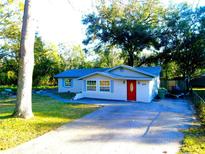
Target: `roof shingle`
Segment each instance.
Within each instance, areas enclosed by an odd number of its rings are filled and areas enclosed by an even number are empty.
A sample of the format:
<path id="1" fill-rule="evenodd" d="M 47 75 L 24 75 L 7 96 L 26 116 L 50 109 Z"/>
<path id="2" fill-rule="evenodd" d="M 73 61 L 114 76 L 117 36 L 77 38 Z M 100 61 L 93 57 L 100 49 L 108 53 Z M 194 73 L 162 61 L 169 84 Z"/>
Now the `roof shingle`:
<path id="1" fill-rule="evenodd" d="M 156 76 L 160 75 L 161 69 L 161 67 L 160 66 L 156 66 L 154 67 L 134 67 L 138 70 L 142 70 L 141 71 L 147 72 Z"/>
<path id="2" fill-rule="evenodd" d="M 111 68 L 89 68 L 85 69 L 74 69 L 65 71 L 58 74 L 53 77 L 60 78 L 77 78 L 88 75 L 89 74 L 97 72 L 104 72 L 108 70 L 109 69 Z M 146 72 L 155 76 L 158 76 L 160 73 L 161 69 L 162 68 L 158 66 L 156 67 L 134 67 L 136 70 L 141 71 L 146 73 Z"/>
<path id="3" fill-rule="evenodd" d="M 70 78 L 76 78 L 87 75 L 91 73 L 98 72 L 103 72 L 109 69 L 110 68 L 89 68 L 85 69 L 77 69 L 67 70 L 56 75 L 53 77 L 60 78 L 67 78 L 65 77 Z"/>

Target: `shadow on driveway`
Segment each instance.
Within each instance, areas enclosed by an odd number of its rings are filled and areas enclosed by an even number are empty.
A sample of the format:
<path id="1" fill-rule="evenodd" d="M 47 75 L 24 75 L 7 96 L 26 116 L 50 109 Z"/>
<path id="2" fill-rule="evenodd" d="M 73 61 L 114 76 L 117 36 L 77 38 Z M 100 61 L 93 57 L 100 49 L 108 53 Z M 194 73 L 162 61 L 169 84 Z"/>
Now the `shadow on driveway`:
<path id="1" fill-rule="evenodd" d="M 158 154 L 162 153 L 175 154 L 179 149 L 181 140 L 183 139 L 183 134 L 178 130 L 188 128 L 193 121 L 192 110 L 188 102 L 182 99 L 165 99 L 158 102 L 146 103 L 131 103 L 111 101 L 106 101 L 83 99 L 84 103 L 88 102 L 90 104 L 101 104 L 106 103 L 107 105 L 88 115 L 71 123 L 65 125 L 36 139 L 12 149 L 8 150 L 9 153 L 53 153 L 80 154 Z"/>

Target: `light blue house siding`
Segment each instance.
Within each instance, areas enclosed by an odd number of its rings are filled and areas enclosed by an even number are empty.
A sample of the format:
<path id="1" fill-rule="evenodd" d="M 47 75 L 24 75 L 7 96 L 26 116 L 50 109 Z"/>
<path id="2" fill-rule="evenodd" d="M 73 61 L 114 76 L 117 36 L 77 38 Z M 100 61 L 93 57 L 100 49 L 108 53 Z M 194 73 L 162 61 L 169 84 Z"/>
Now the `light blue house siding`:
<path id="1" fill-rule="evenodd" d="M 137 83 L 135 88 L 136 90 L 136 101 L 145 102 L 151 102 L 154 97 L 158 94 L 158 90 L 160 83 L 160 75 L 161 67 L 137 67 L 137 68 L 124 65 L 120 65 L 113 68 L 107 69 L 109 68 L 101 69 L 100 68 L 94 69 L 85 69 L 69 70 L 61 73 L 55 76 L 58 80 L 58 91 L 61 92 L 69 92 L 67 91 L 78 93 L 75 98 L 77 99 L 82 98 L 92 98 L 103 99 L 120 100 L 124 100 L 124 101 L 128 100 L 128 83 L 127 85 L 128 80 L 133 80 Z M 66 87 L 65 83 L 65 78 L 71 79 L 71 85 Z"/>
<path id="2" fill-rule="evenodd" d="M 77 78 L 72 78 L 71 80 L 71 84 L 70 86 L 66 86 L 65 84 L 65 80 L 66 78 L 62 78 L 58 78 L 58 91 L 59 93 L 68 92 L 75 92 L 73 93 L 81 92 L 82 90 L 83 81 L 81 80 L 75 79 Z M 71 78 L 67 78 L 68 79 L 69 79 Z"/>

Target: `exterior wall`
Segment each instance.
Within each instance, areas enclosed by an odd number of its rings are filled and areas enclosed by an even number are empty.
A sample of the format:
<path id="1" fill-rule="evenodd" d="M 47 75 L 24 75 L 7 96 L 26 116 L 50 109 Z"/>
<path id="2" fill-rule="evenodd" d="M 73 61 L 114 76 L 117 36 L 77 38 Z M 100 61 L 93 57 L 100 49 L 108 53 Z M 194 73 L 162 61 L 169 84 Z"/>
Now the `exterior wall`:
<path id="1" fill-rule="evenodd" d="M 59 93 L 71 91 L 70 92 L 78 93 L 76 92 L 81 92 L 82 90 L 82 80 L 74 79 L 72 79 L 71 84 L 71 86 L 70 87 L 66 87 L 65 85 L 64 78 L 58 78 L 58 91 Z"/>
<path id="2" fill-rule="evenodd" d="M 100 75 L 95 75 L 82 79 L 84 80 L 72 79 L 71 87 L 66 87 L 65 85 L 64 78 L 58 78 L 58 92 L 68 92 L 68 91 L 77 93 L 81 92 L 83 92 L 79 94 L 79 98 L 85 97 L 92 98 L 105 99 L 122 100 L 126 101 L 127 99 L 127 82 L 126 80 L 114 79 Z M 158 89 L 160 85 L 160 81 L 159 77 L 156 77 L 149 81 L 136 81 L 136 101 L 143 102 L 151 102 L 154 97 L 158 94 Z M 149 76 L 123 68 L 118 68 L 116 69 L 111 71 L 112 74 L 121 75 L 121 76 L 138 77 L 146 78 L 149 77 Z M 100 89 L 100 80 L 108 80 L 112 81 L 112 87 L 110 87 L 111 91 L 109 92 L 101 92 Z M 97 83 L 96 91 L 88 91 L 86 90 L 86 86 L 85 84 L 87 80 L 95 80 Z M 78 97 L 75 98 L 78 99 Z"/>
<path id="3" fill-rule="evenodd" d="M 149 92 L 149 88 L 150 84 L 151 81 L 137 81 L 136 87 L 137 85 L 137 90 L 136 95 L 137 101 L 142 102 L 151 102 L 151 96 Z"/>
<path id="4" fill-rule="evenodd" d="M 158 90 L 160 85 L 160 81 L 159 77 L 155 77 L 157 78 L 152 78 L 154 79 L 150 81 L 149 86 L 149 92 L 150 100 L 151 100 L 158 94 Z"/>
<path id="5" fill-rule="evenodd" d="M 93 76 L 88 78 L 86 78 L 82 81 L 92 80 L 96 80 L 97 85 L 96 90 L 97 91 L 88 91 L 84 89 L 82 92 L 83 97 L 93 98 L 104 99 L 122 100 L 127 100 L 127 87 L 126 80 L 116 80 L 106 77 L 98 75 Z M 101 92 L 100 89 L 100 80 L 112 80 L 113 84 L 112 91 L 108 92 Z"/>
<path id="6" fill-rule="evenodd" d="M 97 81 L 97 84 L 96 91 L 88 91 L 84 89 L 82 92 L 82 96 L 85 97 L 91 98 L 106 99 L 122 100 L 126 101 L 127 99 L 127 81 L 125 80 L 115 80 L 107 77 L 99 76 L 101 75 L 96 75 L 85 79 L 84 81 L 86 82 L 88 80 L 93 80 Z M 136 81 L 136 101 L 143 102 L 151 102 L 152 99 L 154 94 L 150 92 L 150 89 L 154 89 L 153 84 L 152 84 L 154 80 L 152 81 Z M 100 92 L 99 85 L 100 80 L 113 80 L 113 92 Z"/>
<path id="7" fill-rule="evenodd" d="M 97 83 L 96 91 L 91 91 L 83 90 L 82 92 L 82 96 L 85 97 L 92 98 L 105 99 L 124 100 L 126 101 L 127 99 L 127 81 L 125 80 L 116 80 L 106 77 L 101 76 L 100 75 L 96 75 L 87 78 L 86 77 L 84 81 L 90 80 L 94 80 L 98 82 Z M 153 98 L 157 95 L 159 86 L 159 77 L 157 77 L 150 81 L 136 81 L 136 101 L 143 102 L 151 102 Z M 99 84 L 100 80 L 113 80 L 113 92 L 100 92 L 100 88 Z"/>
<path id="8" fill-rule="evenodd" d="M 113 74 L 124 76 L 135 77 L 150 77 L 141 73 L 136 72 L 123 68 L 118 68 L 113 70 L 110 72 Z"/>
<path id="9" fill-rule="evenodd" d="M 151 102 L 158 93 L 158 89 L 160 85 L 160 81 L 159 77 L 155 77 L 157 78 L 154 78 L 150 81 L 138 81 L 137 88 L 137 101 L 144 102 Z M 145 83 L 146 83 L 146 85 L 142 85 Z"/>
<path id="10" fill-rule="evenodd" d="M 116 80 L 106 77 L 98 75 L 95 75 L 84 80 L 72 79 L 72 82 L 71 87 L 66 87 L 63 78 L 59 78 L 58 81 L 58 92 L 60 93 L 65 92 L 69 92 L 67 91 L 78 93 L 78 92 L 82 92 L 82 97 L 94 98 L 103 99 L 123 100 L 126 101 L 127 99 L 127 81 L 125 80 Z M 143 102 L 151 102 L 154 97 L 158 94 L 159 82 L 159 77 L 157 77 L 150 81 L 136 81 L 136 101 Z M 102 92 L 101 93 L 99 83 L 100 85 L 100 80 L 112 80 L 113 82 L 113 91 L 107 92 Z M 84 85 L 83 84 L 84 81 L 88 81 L 86 80 L 96 80 L 97 82 L 97 87 L 96 91 L 91 91 L 83 90 Z"/>

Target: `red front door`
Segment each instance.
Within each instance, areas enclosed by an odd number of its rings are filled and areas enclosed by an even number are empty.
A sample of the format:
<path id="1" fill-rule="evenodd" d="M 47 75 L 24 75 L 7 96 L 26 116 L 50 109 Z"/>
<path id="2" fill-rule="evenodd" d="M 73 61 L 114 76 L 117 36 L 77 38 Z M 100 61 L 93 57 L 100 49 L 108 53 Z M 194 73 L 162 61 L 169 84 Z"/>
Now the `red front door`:
<path id="1" fill-rule="evenodd" d="M 127 100 L 132 101 L 136 101 L 136 81 L 134 80 L 127 80 Z"/>

